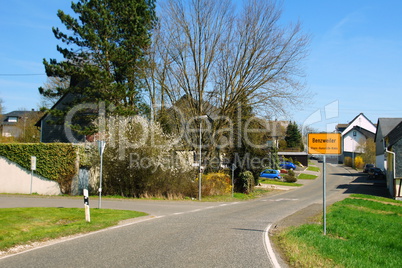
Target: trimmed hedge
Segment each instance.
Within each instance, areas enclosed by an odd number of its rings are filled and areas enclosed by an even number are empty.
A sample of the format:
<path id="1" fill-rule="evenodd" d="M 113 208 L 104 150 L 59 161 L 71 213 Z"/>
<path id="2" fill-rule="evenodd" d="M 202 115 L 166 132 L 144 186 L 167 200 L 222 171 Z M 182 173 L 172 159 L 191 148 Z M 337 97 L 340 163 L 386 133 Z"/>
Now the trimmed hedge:
<path id="1" fill-rule="evenodd" d="M 77 152 L 80 148 L 71 144 L 59 143 L 40 143 L 26 144 L 14 143 L 12 144 L 0 144 L 0 155 L 28 170 L 31 170 L 31 156 L 36 156 L 36 168 L 35 173 L 41 176 L 59 183 L 62 194 L 63 193 L 69 194 L 71 191 L 71 185 L 72 179 L 77 172 L 76 168 Z"/>

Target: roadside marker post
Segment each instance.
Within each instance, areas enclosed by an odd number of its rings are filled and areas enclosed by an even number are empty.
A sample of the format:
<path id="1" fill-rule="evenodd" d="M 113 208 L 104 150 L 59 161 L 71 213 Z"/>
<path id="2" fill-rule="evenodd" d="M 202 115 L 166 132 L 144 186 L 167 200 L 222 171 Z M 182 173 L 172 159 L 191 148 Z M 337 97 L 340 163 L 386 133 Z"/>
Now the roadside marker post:
<path id="1" fill-rule="evenodd" d="M 85 216 L 85 220 L 88 222 L 90 222 L 90 215 L 89 198 L 89 194 L 87 189 L 85 189 L 83 190 L 84 200 Z"/>
<path id="2" fill-rule="evenodd" d="M 36 158 L 35 156 L 31 156 L 31 174 L 30 189 L 30 194 L 32 194 L 33 176 L 33 171 L 36 170 Z"/>
<path id="3" fill-rule="evenodd" d="M 326 223 L 327 225 L 326 218 L 326 155 L 341 155 L 341 133 L 308 133 L 308 154 L 317 154 L 323 156 L 323 234 L 326 235 Z"/>

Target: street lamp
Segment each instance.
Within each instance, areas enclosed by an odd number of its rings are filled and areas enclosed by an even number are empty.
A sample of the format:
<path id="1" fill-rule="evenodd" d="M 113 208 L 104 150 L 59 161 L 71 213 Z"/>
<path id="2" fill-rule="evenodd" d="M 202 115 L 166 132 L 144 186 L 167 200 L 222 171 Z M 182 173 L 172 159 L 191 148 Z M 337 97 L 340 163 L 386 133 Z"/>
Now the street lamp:
<path id="1" fill-rule="evenodd" d="M 199 192 L 198 196 L 200 201 L 201 201 L 201 196 L 202 196 L 201 192 L 202 182 L 201 183 L 202 177 L 202 171 L 201 167 L 202 163 L 201 157 L 202 151 L 202 120 L 200 119 L 206 119 L 209 117 L 206 115 L 201 115 L 203 116 L 199 116 L 200 121 L 199 132 Z"/>

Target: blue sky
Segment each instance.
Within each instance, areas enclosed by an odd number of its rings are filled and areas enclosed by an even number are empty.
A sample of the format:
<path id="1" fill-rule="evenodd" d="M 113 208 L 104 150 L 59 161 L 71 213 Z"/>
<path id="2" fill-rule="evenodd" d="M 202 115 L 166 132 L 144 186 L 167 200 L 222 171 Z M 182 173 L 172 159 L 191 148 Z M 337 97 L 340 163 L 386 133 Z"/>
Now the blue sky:
<path id="1" fill-rule="evenodd" d="M 379 117 L 402 117 L 402 0 L 339 0 L 335 1 L 319 0 L 283 0 L 283 22 L 288 23 L 300 20 L 306 33 L 311 35 L 310 53 L 304 64 L 306 71 L 306 84 L 310 94 L 310 103 L 290 110 L 289 116 L 280 119 L 294 120 L 300 124 L 311 124 L 314 129 L 331 131 L 335 123 L 347 123 L 360 113 L 364 113 L 374 124 Z M 56 15 L 58 8 L 70 14 L 70 1 L 38 0 L 33 1 L 23 0 L 7 1 L 7 7 L 0 10 L 0 27 L 2 34 L 0 45 L 0 95 L 6 112 L 21 109 L 38 109 L 40 102 L 39 88 L 46 80 L 42 62 L 43 58 L 61 58 L 56 49 L 57 42 L 51 30 L 52 26 L 61 26 Z"/>

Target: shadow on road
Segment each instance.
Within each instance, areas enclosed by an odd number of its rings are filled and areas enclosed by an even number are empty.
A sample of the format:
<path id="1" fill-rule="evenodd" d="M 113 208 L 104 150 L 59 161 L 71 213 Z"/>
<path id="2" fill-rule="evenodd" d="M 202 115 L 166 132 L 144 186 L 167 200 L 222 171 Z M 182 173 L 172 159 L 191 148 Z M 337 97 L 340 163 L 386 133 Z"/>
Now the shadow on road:
<path id="1" fill-rule="evenodd" d="M 342 176 L 349 177 L 353 177 L 357 175 L 354 173 L 332 173 L 330 175 Z"/>
<path id="2" fill-rule="evenodd" d="M 337 189 L 347 189 L 344 193 L 349 194 L 363 194 L 391 198 L 390 194 L 386 186 L 386 180 L 378 180 L 368 179 L 367 175 L 362 173 L 358 174 L 337 174 L 335 175 L 350 176 L 357 176 L 357 178 L 348 184 L 343 184 L 338 186 Z"/>

